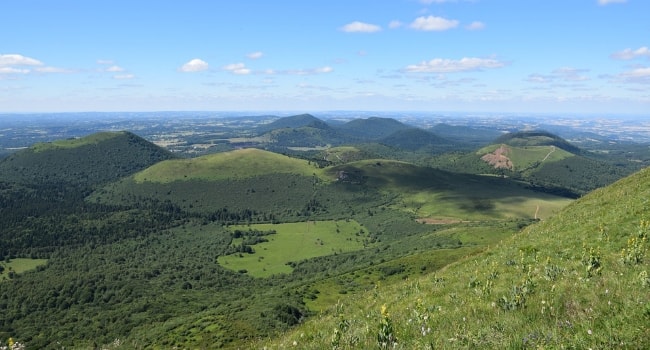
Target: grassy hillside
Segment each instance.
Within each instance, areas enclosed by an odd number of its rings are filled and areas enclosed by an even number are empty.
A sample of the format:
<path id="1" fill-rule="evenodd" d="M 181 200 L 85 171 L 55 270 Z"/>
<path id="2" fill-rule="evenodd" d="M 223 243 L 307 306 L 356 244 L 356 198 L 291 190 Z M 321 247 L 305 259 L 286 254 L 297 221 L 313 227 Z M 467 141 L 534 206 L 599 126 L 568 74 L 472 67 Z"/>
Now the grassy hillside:
<path id="1" fill-rule="evenodd" d="M 361 183 L 376 188 L 381 192 L 399 195 L 390 203 L 390 207 L 404 212 L 417 218 L 463 220 L 487 220 L 518 217 L 539 218 L 547 217 L 570 202 L 571 200 L 529 190 L 524 185 L 505 179 L 494 177 L 452 173 L 424 167 L 419 167 L 408 163 L 382 160 L 364 160 L 334 167 L 327 169 L 327 173 L 338 177 L 340 182 Z"/>
<path id="2" fill-rule="evenodd" d="M 279 154 L 251 148 L 188 159 L 179 159 L 162 162 L 140 172 L 134 176 L 135 182 L 140 183 L 146 182 L 167 183 L 178 181 L 205 180 L 210 181 L 228 179 L 244 179 L 272 173 L 281 174 L 293 174 L 309 176 L 320 172 L 318 168 L 309 164 L 305 161 L 285 156 Z"/>
<path id="3" fill-rule="evenodd" d="M 597 190 L 573 203 L 557 215 L 533 226 L 478 255 L 471 256 L 440 271 L 389 285 L 377 285 L 374 290 L 353 298 L 340 298 L 338 303 L 314 319 L 276 338 L 251 344 L 251 348 L 283 349 L 297 346 L 304 349 L 395 348 L 405 349 L 460 348 L 627 348 L 640 349 L 650 347 L 650 257 L 648 253 L 648 237 L 650 230 L 647 199 L 650 195 L 650 169 L 646 169 L 605 188 Z"/>

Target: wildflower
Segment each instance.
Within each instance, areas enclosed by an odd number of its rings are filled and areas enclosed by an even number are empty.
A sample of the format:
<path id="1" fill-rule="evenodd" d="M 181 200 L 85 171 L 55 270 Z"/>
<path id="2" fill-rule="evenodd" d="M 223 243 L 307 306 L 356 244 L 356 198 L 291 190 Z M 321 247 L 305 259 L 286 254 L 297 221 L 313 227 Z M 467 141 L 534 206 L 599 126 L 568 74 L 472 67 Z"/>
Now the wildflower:
<path id="1" fill-rule="evenodd" d="M 590 335 L 592 335 L 592 330 L 590 329 L 586 332 Z"/>
<path id="2" fill-rule="evenodd" d="M 294 347 L 297 346 L 297 340 L 296 342 L 294 339 L 293 344 Z"/>

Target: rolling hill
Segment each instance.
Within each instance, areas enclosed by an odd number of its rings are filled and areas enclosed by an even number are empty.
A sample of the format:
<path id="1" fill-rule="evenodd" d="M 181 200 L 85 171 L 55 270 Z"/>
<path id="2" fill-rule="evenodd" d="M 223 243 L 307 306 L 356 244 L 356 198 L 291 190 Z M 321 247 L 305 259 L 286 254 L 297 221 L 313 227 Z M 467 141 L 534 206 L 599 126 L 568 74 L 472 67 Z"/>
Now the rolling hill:
<path id="1" fill-rule="evenodd" d="M 134 173 L 160 161 L 175 158 L 171 153 L 153 144 L 130 132 L 103 132 L 76 139 L 61 140 L 49 143 L 39 143 L 29 148 L 15 153 L 5 158 L 0 161 L 0 180 L 24 184 L 49 183 L 64 183 L 87 186 L 91 186 L 115 180 Z"/>
<path id="2" fill-rule="evenodd" d="M 397 131 L 411 128 L 411 127 L 396 120 L 391 118 L 372 117 L 364 119 L 354 119 L 338 127 L 347 134 L 358 139 L 369 140 L 377 140 L 388 136 Z"/>
<path id="3" fill-rule="evenodd" d="M 304 349 L 339 348 L 404 348 L 415 349 L 448 348 L 625 348 L 641 349 L 650 347 L 650 287 L 648 245 L 649 226 L 647 200 L 650 195 L 650 169 L 645 169 L 608 187 L 596 190 L 573 203 L 552 218 L 531 226 L 520 233 L 477 255 L 468 257 L 439 271 L 390 285 L 377 285 L 375 289 L 351 298 L 339 298 L 339 302 L 317 317 L 278 337 L 249 344 L 251 348 L 266 348 L 281 349 L 296 346 Z"/>
<path id="4" fill-rule="evenodd" d="M 0 189 L 4 205 L 1 209 L 0 256 L 15 265 L 30 257 L 41 258 L 35 268 L 0 282 L 0 338 L 14 337 L 34 348 L 174 348 L 230 348 L 293 347 L 376 348 L 397 338 L 403 348 L 503 346 L 507 344 L 550 347 L 567 342 L 568 333 L 588 322 L 590 331 L 606 333 L 607 325 L 598 325 L 584 309 L 602 310 L 575 296 L 603 286 L 617 296 L 638 286 L 598 277 L 639 276 L 645 268 L 634 253 L 623 255 L 632 271 L 613 266 L 612 252 L 644 250 L 642 245 L 622 242 L 630 230 L 645 230 L 645 223 L 635 228 L 632 218 L 646 212 L 640 196 L 647 195 L 647 172 L 616 185 L 614 193 L 605 190 L 596 202 L 581 198 L 585 209 L 577 209 L 570 199 L 530 189 L 531 184 L 503 177 L 456 173 L 389 159 L 358 159 L 370 155 L 363 146 L 329 148 L 325 156 L 342 160 L 330 166 L 257 149 L 245 149 L 188 159 L 166 159 L 112 179 L 89 183 L 94 191 L 63 192 L 45 183 L 37 190 Z M 47 152 L 51 159 L 70 159 L 61 155 L 100 145 L 124 134 L 117 133 L 39 145 L 29 152 Z M 623 301 L 614 311 L 626 314 L 611 323 L 617 327 L 631 317 L 638 323 L 644 320 Z M 633 344 L 648 333 L 638 327 L 615 339 Z M 530 329 L 523 326 L 544 317 L 534 314 L 541 304 L 554 307 L 543 312 L 550 318 Z M 280 338 L 254 344 L 250 341 L 297 327 Z M 63 197 L 59 202 L 39 199 L 39 192 Z M 84 161 L 74 171 L 88 171 L 98 164 Z M 540 220 L 538 227 L 510 237 L 524 227 Z M 612 333 L 594 345 L 613 345 Z M 568 320 L 573 328 L 552 328 L 554 324 Z M 529 152 L 551 145 L 520 147 Z M 627 203 L 618 198 L 636 191 Z M 597 232 L 588 240 L 582 230 Z M 317 316 L 322 328 L 308 320 Z M 564 154 L 558 149 L 546 159 Z M 613 211 L 602 216 L 601 206 Z"/>
<path id="5" fill-rule="evenodd" d="M 545 132 L 519 132 L 500 136 L 493 144 L 483 147 L 475 152 L 447 158 L 443 157 L 439 167 L 453 171 L 481 174 L 492 174 L 510 177 L 524 181 L 535 187 L 553 192 L 575 197 L 611 183 L 627 175 L 625 169 L 595 158 L 589 154 L 559 137 Z"/>
<path id="6" fill-rule="evenodd" d="M 401 129 L 377 141 L 382 144 L 408 151 L 417 151 L 434 152 L 439 153 L 453 149 L 456 143 L 423 129 L 415 128 L 410 128 L 408 129 Z"/>

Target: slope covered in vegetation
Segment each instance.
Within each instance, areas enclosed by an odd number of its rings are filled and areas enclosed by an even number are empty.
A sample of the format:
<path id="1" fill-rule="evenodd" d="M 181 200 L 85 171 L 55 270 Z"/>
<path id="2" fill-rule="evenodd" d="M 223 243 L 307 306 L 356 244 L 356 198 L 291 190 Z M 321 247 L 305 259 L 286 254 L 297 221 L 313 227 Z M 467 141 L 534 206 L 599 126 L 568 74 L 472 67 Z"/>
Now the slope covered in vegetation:
<path id="1" fill-rule="evenodd" d="M 597 190 L 571 204 L 556 216 L 532 226 L 478 255 L 469 257 L 440 271 L 391 285 L 379 285 L 361 297 L 341 298 L 339 303 L 316 318 L 277 338 L 256 343 L 250 347 L 278 349 L 298 346 L 304 349 L 395 348 L 405 349 L 460 348 L 627 348 L 641 349 L 650 347 L 650 258 L 648 254 L 648 237 L 650 230 L 647 199 L 650 195 L 650 169 L 645 169 L 606 188 Z"/>
<path id="2" fill-rule="evenodd" d="M 15 153 L 0 161 L 0 180 L 25 184 L 44 183 L 61 183 L 90 186 L 115 180 L 134 173 L 163 160 L 174 158 L 171 153 L 129 132 L 101 132 L 77 139 L 60 140 L 50 143 L 39 143 L 25 150 Z"/>

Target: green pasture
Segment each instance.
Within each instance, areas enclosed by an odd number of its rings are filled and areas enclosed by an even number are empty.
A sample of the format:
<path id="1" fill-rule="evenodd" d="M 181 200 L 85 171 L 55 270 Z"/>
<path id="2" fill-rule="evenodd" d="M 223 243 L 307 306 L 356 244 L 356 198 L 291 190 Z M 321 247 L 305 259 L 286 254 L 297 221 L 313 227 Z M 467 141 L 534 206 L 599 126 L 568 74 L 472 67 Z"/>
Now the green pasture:
<path id="1" fill-rule="evenodd" d="M 319 168 L 305 160 L 295 159 L 284 155 L 251 148 L 222 153 L 208 155 L 190 159 L 180 159 L 163 161 L 133 176 L 137 183 L 149 182 L 166 183 L 177 181 L 202 180 L 211 181 L 229 179 L 240 179 L 251 178 L 272 173 L 283 174 L 295 174 L 307 176 L 320 176 L 321 172 Z"/>
<path id="2" fill-rule="evenodd" d="M 39 266 L 47 264 L 47 259 L 38 259 L 20 258 L 16 258 L 11 260 L 8 262 L 0 262 L 0 264 L 4 269 L 0 274 L 0 281 L 7 279 L 9 276 L 10 270 L 17 274 L 36 269 Z"/>
<path id="3" fill-rule="evenodd" d="M 506 145 L 509 152 L 506 156 L 511 160 L 516 170 L 521 171 L 533 166 L 538 163 L 559 161 L 574 156 L 573 154 L 555 146 L 526 146 L 518 147 Z M 481 156 L 493 152 L 503 145 L 498 144 L 485 147 L 476 152 Z"/>
<path id="4" fill-rule="evenodd" d="M 354 220 L 342 221 L 313 221 L 293 223 L 274 224 L 239 225 L 229 226 L 230 231 L 251 229 L 263 231 L 276 230 L 276 234 L 265 236 L 269 241 L 257 244 L 252 247 L 256 253 L 250 254 L 233 254 L 219 257 L 218 262 L 221 266 L 237 271 L 246 270 L 249 275 L 256 277 L 266 277 L 276 274 L 284 274 L 291 273 L 292 269 L 287 263 L 299 261 L 315 257 L 348 252 L 363 249 L 364 245 L 364 240 L 368 234 L 367 230 Z M 241 240 L 233 240 L 233 245 L 241 244 Z"/>
<path id="5" fill-rule="evenodd" d="M 529 146 L 527 147 L 510 147 L 511 151 L 509 157 L 517 170 L 524 170 L 532 166 L 537 163 L 558 161 L 564 159 L 575 156 L 573 154 L 554 146 Z"/>

